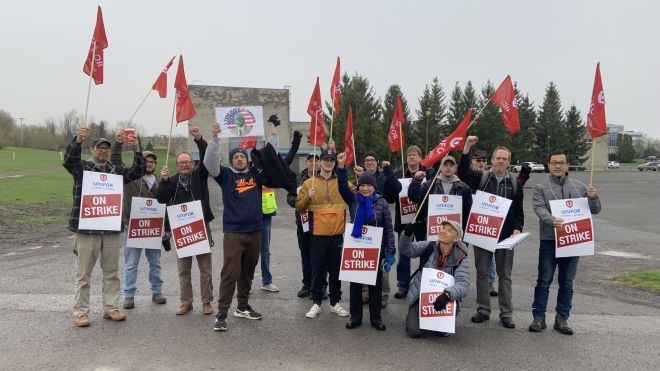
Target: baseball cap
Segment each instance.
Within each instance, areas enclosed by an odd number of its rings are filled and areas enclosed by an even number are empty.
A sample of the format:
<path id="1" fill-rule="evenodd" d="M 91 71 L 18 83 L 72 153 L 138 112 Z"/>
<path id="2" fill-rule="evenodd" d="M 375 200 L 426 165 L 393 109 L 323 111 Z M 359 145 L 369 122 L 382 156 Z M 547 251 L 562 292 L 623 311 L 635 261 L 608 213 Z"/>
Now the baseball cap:
<path id="1" fill-rule="evenodd" d="M 101 137 L 94 140 L 92 144 L 92 147 L 96 147 L 98 144 L 103 143 L 107 143 L 108 146 L 112 146 L 112 143 L 107 139 Z"/>
<path id="2" fill-rule="evenodd" d="M 463 237 L 463 231 L 460 225 L 460 224 L 455 221 L 450 220 L 446 220 L 439 223 L 442 225 L 448 225 L 452 227 L 456 232 L 457 235 L 459 239 L 462 239 Z"/>
<path id="3" fill-rule="evenodd" d="M 145 150 L 146 151 L 142 151 L 143 157 L 147 157 L 150 156 L 154 158 L 154 160 L 157 160 L 157 157 L 153 152 Z"/>
<path id="4" fill-rule="evenodd" d="M 445 162 L 450 161 L 456 164 L 456 161 L 454 157 L 450 155 L 446 155 L 441 161 L 441 165 L 444 165 Z"/>
<path id="5" fill-rule="evenodd" d="M 335 160 L 336 160 L 336 153 L 334 150 L 324 149 L 321 153 L 320 159 L 322 160 L 327 158 L 331 158 Z"/>
<path id="6" fill-rule="evenodd" d="M 472 156 L 472 159 L 486 159 L 487 161 L 487 153 L 483 150 L 476 150 Z"/>

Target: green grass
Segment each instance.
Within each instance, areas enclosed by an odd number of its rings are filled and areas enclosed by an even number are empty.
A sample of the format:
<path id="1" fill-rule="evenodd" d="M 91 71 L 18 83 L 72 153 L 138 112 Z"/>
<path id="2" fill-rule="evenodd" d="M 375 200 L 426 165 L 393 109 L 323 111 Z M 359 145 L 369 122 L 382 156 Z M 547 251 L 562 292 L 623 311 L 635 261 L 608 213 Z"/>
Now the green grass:
<path id="1" fill-rule="evenodd" d="M 660 293 L 660 270 L 646 270 L 644 271 L 639 271 L 629 272 L 622 276 L 616 279 L 632 287 L 646 289 L 656 293 Z"/>
<path id="2" fill-rule="evenodd" d="M 50 151 L 27 148 L 13 147 L 6 147 L 0 151 L 0 177 L 4 174 L 29 170 L 48 168 L 56 168 L 64 170 L 61 165 L 61 156 L 59 151 Z"/>

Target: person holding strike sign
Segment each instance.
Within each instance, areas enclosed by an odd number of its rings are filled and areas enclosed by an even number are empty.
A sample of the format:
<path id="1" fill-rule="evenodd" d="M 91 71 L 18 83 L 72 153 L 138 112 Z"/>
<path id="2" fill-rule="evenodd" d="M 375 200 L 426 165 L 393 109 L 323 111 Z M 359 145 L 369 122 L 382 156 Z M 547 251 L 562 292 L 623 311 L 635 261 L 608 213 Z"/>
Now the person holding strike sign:
<path id="1" fill-rule="evenodd" d="M 348 172 L 345 166 L 346 155 L 342 152 L 337 155 L 337 171 L 339 191 L 344 201 L 348 204 L 353 225 L 351 236 L 357 238 L 362 236 L 362 226 L 369 225 L 383 228 L 380 256 L 383 257 L 377 271 L 375 286 L 368 286 L 369 292 L 369 310 L 371 326 L 382 332 L 386 329 L 381 317 L 382 285 L 383 271 L 389 272 L 395 261 L 396 252 L 391 214 L 388 203 L 380 194 L 376 193 L 377 179 L 373 172 L 366 171 L 361 174 L 358 180 L 358 189 L 356 193 L 351 190 L 348 181 Z M 362 299 L 362 283 L 350 282 L 350 318 L 346 325 L 346 329 L 352 329 L 361 325 L 363 312 Z"/>
<path id="2" fill-rule="evenodd" d="M 417 338 L 434 333 L 444 337 L 450 335 L 446 333 L 420 329 L 420 294 L 423 268 L 430 268 L 439 270 L 454 276 L 454 285 L 445 288 L 442 294 L 437 297 L 433 303 L 433 309 L 439 312 L 443 311 L 451 301 L 455 301 L 456 313 L 460 312 L 460 300 L 469 294 L 470 278 L 467 248 L 462 240 L 463 230 L 456 221 L 446 220 L 441 223 L 437 242 L 433 241 L 419 241 L 413 242 L 413 224 L 407 225 L 399 241 L 399 247 L 401 254 L 412 258 L 420 257 L 420 265 L 411 281 L 407 297 L 409 308 L 406 320 L 406 334 L 412 338 Z"/>

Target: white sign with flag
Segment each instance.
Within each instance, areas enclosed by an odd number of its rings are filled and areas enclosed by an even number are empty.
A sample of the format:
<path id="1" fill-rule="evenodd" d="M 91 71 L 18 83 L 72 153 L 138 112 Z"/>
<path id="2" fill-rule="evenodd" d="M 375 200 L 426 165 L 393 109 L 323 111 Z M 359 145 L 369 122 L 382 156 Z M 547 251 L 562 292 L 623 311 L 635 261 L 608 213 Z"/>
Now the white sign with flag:
<path id="1" fill-rule="evenodd" d="M 430 194 L 428 198 L 427 236 L 428 241 L 437 241 L 441 223 L 448 220 L 457 222 L 460 225 L 462 225 L 462 197 L 457 195 Z"/>
<path id="2" fill-rule="evenodd" d="M 419 324 L 421 329 L 451 333 L 455 333 L 456 311 L 456 303 L 453 299 L 448 302 L 444 310 L 439 312 L 434 309 L 434 303 L 438 296 L 442 294 L 447 287 L 452 287 L 455 281 L 453 276 L 440 270 L 429 268 L 424 268 L 422 273 L 419 302 Z"/>
<path id="3" fill-rule="evenodd" d="M 157 199 L 137 197 L 132 197 L 129 223 L 128 227 L 126 247 L 135 248 L 160 249 L 162 240 L 164 221 L 166 209 L 166 205 L 158 203 Z"/>
<path id="4" fill-rule="evenodd" d="M 201 202 L 199 200 L 170 206 L 167 207 L 167 213 L 172 233 L 172 238 L 179 258 L 210 253 L 210 245 L 208 239 L 208 235 L 204 220 Z"/>
<path id="5" fill-rule="evenodd" d="M 418 204 L 413 202 L 409 200 L 408 195 L 408 189 L 411 182 L 413 178 L 402 178 L 398 179 L 402 186 L 402 190 L 399 194 L 399 209 L 401 220 L 401 224 L 408 224 L 412 223 L 418 209 Z"/>
<path id="6" fill-rule="evenodd" d="M 555 228 L 555 239 L 556 245 L 555 256 L 558 258 L 562 257 L 583 256 L 594 255 L 594 244 L 593 221 L 587 198 L 577 198 L 573 199 L 551 200 L 550 205 L 552 215 L 556 218 L 562 218 L 565 224 L 559 229 Z"/>
<path id="7" fill-rule="evenodd" d="M 512 203 L 512 200 L 492 194 L 481 191 L 477 191 L 473 199 L 473 202 L 464 236 L 464 241 L 475 245 L 492 252 L 499 248 L 497 245 L 501 230 L 510 207 Z"/>
<path id="8" fill-rule="evenodd" d="M 353 229 L 353 224 L 347 223 L 345 228 L 344 239 L 339 277 L 340 280 L 371 285 L 375 285 L 377 278 L 377 274 L 379 263 L 382 238 L 384 228 L 371 226 L 363 226 L 361 236 L 357 238 L 350 235 Z"/>
<path id="9" fill-rule="evenodd" d="M 82 180 L 81 199 L 78 229 L 87 230 L 120 231 L 121 229 L 123 186 L 123 177 L 119 175 L 98 172 L 84 171 Z"/>
<path id="10" fill-rule="evenodd" d="M 238 107 L 220 107 L 216 108 L 216 122 L 220 123 L 221 131 L 218 137 L 223 138 L 240 138 L 248 136 L 260 137 L 264 138 L 264 131 L 263 106 L 254 106 L 242 107 Z"/>

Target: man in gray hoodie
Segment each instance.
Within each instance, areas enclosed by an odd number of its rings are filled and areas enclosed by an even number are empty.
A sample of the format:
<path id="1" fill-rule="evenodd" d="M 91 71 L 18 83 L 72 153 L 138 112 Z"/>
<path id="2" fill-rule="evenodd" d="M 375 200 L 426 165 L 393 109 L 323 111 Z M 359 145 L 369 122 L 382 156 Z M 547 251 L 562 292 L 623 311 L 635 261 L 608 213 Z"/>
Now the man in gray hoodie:
<path id="1" fill-rule="evenodd" d="M 578 180 L 568 178 L 567 172 L 569 164 L 567 154 L 563 151 L 554 151 L 548 157 L 548 168 L 550 172 L 548 179 L 535 186 L 533 194 L 533 208 L 540 221 L 540 242 L 537 284 L 534 291 L 533 313 L 534 319 L 528 330 L 532 332 L 541 332 L 546 328 L 545 317 L 550 285 L 551 285 L 556 267 L 558 267 L 558 280 L 559 286 L 557 301 L 554 329 L 563 334 L 572 335 L 573 331 L 567 323 L 572 305 L 573 290 L 572 286 L 579 260 L 579 256 L 556 258 L 555 253 L 555 229 L 562 228 L 565 220 L 552 216 L 550 206 L 550 201 L 563 199 L 587 197 L 590 210 L 592 214 L 598 214 L 602 208 L 596 189 L 591 185 L 587 186 Z"/>

